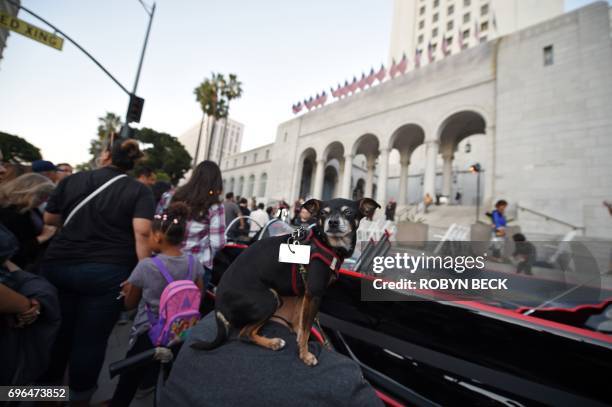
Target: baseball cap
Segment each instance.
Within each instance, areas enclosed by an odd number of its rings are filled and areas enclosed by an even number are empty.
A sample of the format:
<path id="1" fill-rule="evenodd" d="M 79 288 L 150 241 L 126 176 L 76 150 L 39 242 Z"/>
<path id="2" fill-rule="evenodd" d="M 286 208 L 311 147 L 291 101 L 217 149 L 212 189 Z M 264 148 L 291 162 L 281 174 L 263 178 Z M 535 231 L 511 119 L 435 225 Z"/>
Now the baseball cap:
<path id="1" fill-rule="evenodd" d="M 57 171 L 57 168 L 52 162 L 44 160 L 36 160 L 32 162 L 32 171 L 36 173 L 52 171 Z"/>

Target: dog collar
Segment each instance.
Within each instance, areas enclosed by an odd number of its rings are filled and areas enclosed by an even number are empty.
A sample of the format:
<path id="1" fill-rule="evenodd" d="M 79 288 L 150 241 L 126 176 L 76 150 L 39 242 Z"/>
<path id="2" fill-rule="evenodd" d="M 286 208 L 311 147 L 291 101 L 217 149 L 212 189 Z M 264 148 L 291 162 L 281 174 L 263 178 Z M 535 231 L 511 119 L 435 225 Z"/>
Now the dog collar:
<path id="1" fill-rule="evenodd" d="M 320 260 L 330 268 L 334 272 L 336 280 L 339 276 L 339 271 L 344 260 L 343 258 L 322 242 L 317 238 L 312 229 L 311 228 L 308 234 L 303 240 L 299 242 L 310 244 L 311 248 L 310 263 L 314 260 Z M 305 289 L 307 278 L 308 269 L 303 265 L 292 264 L 292 289 L 295 295 L 301 295 L 300 291 L 298 288 L 298 274 L 300 274 Z"/>

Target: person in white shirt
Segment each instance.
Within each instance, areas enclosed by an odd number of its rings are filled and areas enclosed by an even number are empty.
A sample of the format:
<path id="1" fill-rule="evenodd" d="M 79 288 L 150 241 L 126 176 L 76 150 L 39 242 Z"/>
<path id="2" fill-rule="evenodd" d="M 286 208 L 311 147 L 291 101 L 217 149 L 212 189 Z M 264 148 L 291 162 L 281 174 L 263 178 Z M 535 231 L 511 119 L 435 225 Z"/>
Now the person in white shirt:
<path id="1" fill-rule="evenodd" d="M 250 231 L 249 236 L 252 237 L 256 235 L 264 226 L 269 220 L 269 216 L 265 210 L 265 206 L 263 203 L 259 203 L 256 210 L 250 213 L 250 217 L 254 220 L 250 224 Z"/>

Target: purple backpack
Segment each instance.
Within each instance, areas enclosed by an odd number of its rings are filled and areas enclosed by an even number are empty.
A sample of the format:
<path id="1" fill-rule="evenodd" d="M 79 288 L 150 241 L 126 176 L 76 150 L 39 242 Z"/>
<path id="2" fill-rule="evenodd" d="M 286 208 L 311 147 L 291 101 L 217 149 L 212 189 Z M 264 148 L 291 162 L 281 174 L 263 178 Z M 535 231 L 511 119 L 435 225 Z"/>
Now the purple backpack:
<path id="1" fill-rule="evenodd" d="M 174 280 L 166 267 L 158 256 L 151 259 L 168 283 L 161 294 L 159 308 L 159 313 L 156 319 L 147 303 L 147 312 L 149 321 L 151 325 L 149 332 L 149 336 L 154 346 L 166 346 L 173 342 L 180 341 L 184 339 L 189 329 L 199 321 L 200 317 L 199 309 L 201 298 L 201 292 L 197 286 L 193 281 L 193 258 L 190 254 L 188 257 L 189 264 L 187 278 L 180 280 Z"/>

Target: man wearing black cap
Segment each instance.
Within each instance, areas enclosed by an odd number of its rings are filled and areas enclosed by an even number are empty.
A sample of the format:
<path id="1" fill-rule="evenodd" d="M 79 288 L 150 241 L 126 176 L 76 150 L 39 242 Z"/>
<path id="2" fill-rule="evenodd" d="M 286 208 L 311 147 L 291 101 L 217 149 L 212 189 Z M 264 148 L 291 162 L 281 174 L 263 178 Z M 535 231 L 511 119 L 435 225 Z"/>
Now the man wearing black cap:
<path id="1" fill-rule="evenodd" d="M 32 162 L 32 172 L 40 174 L 48 178 L 55 183 L 58 181 L 57 174 L 57 168 L 52 162 L 44 160 L 36 160 Z"/>

